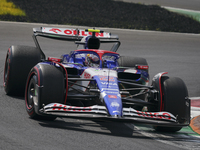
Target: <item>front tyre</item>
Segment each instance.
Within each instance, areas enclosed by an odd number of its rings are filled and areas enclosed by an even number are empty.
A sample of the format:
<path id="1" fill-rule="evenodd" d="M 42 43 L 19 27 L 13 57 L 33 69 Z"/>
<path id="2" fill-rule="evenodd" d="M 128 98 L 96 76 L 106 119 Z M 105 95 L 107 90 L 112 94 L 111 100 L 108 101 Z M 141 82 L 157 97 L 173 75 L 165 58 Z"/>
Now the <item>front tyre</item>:
<path id="1" fill-rule="evenodd" d="M 29 74 L 27 81 L 25 95 L 25 101 L 27 113 L 29 114 L 30 118 L 34 119 L 49 120 L 54 120 L 57 118 L 47 115 L 45 115 L 39 111 L 43 108 L 43 105 L 47 105 L 51 103 L 64 103 L 64 86 L 65 88 L 64 80 L 64 76 L 61 70 L 61 69 L 51 65 L 42 63 L 39 63 L 33 68 Z"/>
<path id="2" fill-rule="evenodd" d="M 38 83 L 37 78 L 37 73 L 36 75 L 33 71 L 31 78 L 29 79 L 29 83 L 27 85 L 26 93 L 25 97 L 26 107 L 27 112 L 32 119 L 39 119 L 40 117 L 40 116 L 36 114 L 34 104 L 34 100 L 38 100 L 37 81 Z"/>
<path id="3" fill-rule="evenodd" d="M 33 69 L 30 74 L 29 76 L 27 85 L 25 93 L 25 98 L 26 110 L 28 114 L 30 117 L 30 118 L 38 120 L 47 120 L 52 121 L 56 119 L 56 117 L 42 116 L 37 114 L 36 111 L 35 104 L 33 103 L 38 101 L 38 74 L 36 69 Z"/>
<path id="4" fill-rule="evenodd" d="M 188 98 L 188 93 L 187 88 L 185 84 L 182 79 L 176 77 L 170 78 L 166 76 L 163 76 L 161 79 L 162 97 L 162 110 L 160 111 L 166 111 L 171 113 L 175 116 L 177 117 L 177 121 L 182 124 L 187 123 L 189 124 L 190 120 L 190 103 L 187 98 Z M 181 130 L 182 127 L 168 127 L 156 126 L 154 127 L 156 131 L 173 132 L 175 132 Z"/>

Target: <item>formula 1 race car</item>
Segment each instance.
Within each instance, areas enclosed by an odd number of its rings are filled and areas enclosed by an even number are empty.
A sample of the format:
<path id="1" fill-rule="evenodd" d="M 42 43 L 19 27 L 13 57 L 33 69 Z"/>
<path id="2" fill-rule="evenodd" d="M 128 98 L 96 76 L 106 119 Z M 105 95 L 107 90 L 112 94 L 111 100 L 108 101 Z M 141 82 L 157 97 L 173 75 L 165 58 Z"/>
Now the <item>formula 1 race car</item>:
<path id="1" fill-rule="evenodd" d="M 95 120 L 94 119 L 113 121 L 151 124 L 157 131 L 169 131 L 173 132 L 178 131 L 184 126 L 188 126 L 190 122 L 190 100 L 188 96 L 187 88 L 184 82 L 180 78 L 164 76 L 165 72 L 159 73 L 155 75 L 150 86 L 149 81 L 148 66 L 147 62 L 144 58 L 121 56 L 116 52 L 120 45 L 120 42 L 117 35 L 94 29 L 87 29 L 85 30 L 77 29 L 40 27 L 42 28 L 33 28 L 34 33 L 33 37 L 36 47 L 24 46 L 11 46 L 8 50 L 5 63 L 4 76 L 4 88 L 7 95 L 25 95 L 26 110 L 31 118 L 36 119 L 53 120 L 57 117 L 70 117 Z M 46 58 L 46 56 L 41 49 L 38 41 L 37 36 L 73 42 L 78 45 L 78 49 L 63 55 L 59 58 L 50 57 Z M 113 43 L 111 50 L 99 50 L 101 43 Z"/>

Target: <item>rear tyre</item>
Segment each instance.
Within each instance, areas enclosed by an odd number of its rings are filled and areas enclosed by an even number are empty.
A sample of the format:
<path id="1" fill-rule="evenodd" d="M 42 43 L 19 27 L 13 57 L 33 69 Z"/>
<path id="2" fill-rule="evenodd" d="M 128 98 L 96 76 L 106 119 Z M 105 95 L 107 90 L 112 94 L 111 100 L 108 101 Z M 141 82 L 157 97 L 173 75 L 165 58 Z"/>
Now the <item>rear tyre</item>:
<path id="1" fill-rule="evenodd" d="M 41 60 L 41 56 L 40 52 L 36 47 L 22 46 L 11 46 L 8 50 L 5 62 L 4 73 L 4 89 L 7 95 L 16 96 L 24 96 L 25 87 L 28 74 L 32 67 L 37 64 Z"/>
<path id="2" fill-rule="evenodd" d="M 135 67 L 135 65 L 148 65 L 147 61 L 146 60 L 146 59 L 138 57 L 123 56 L 121 56 L 118 60 L 118 65 L 122 67 Z"/>
<path id="3" fill-rule="evenodd" d="M 29 114 L 30 118 L 34 119 L 47 120 L 54 120 L 57 118 L 53 116 L 45 115 L 41 114 L 39 110 L 45 105 L 52 103 L 63 103 L 64 101 L 64 76 L 61 70 L 60 69 L 48 64 L 38 64 L 30 71 L 26 86 L 25 97 L 25 101 L 27 113 Z"/>
<path id="4" fill-rule="evenodd" d="M 177 116 L 177 121 L 180 123 L 189 122 L 190 114 L 190 104 L 186 102 L 186 98 L 188 97 L 188 93 L 187 88 L 185 84 L 182 79 L 176 77 L 170 78 L 165 76 L 161 78 L 161 84 L 163 93 L 162 98 L 163 96 L 163 111 L 166 111 L 171 113 L 175 116 Z M 154 127 L 156 131 L 171 132 L 175 132 L 181 130 L 182 127 L 170 127 L 154 126 Z"/>
<path id="5" fill-rule="evenodd" d="M 118 59 L 118 65 L 121 67 L 126 67 L 135 68 L 137 64 L 138 65 L 143 65 L 148 66 L 148 64 L 146 60 L 146 59 L 138 57 L 122 56 Z M 124 73 L 121 74 L 123 75 L 119 74 L 118 75 L 119 80 L 120 78 L 122 79 L 126 79 L 128 75 Z M 146 94 L 142 94 L 144 95 L 140 95 L 135 98 L 138 98 L 144 100 L 146 99 Z M 132 95 L 136 94 L 142 91 L 140 90 L 136 90 L 129 93 Z M 141 110 L 142 110 L 143 106 L 134 106 L 134 109 Z M 124 86 L 123 84 L 123 86 L 126 88 L 134 88 L 134 87 L 127 84 L 127 85 Z M 148 76 L 148 69 L 142 71 L 145 71 L 147 76 Z M 141 84 L 146 84 L 144 83 L 138 83 Z"/>

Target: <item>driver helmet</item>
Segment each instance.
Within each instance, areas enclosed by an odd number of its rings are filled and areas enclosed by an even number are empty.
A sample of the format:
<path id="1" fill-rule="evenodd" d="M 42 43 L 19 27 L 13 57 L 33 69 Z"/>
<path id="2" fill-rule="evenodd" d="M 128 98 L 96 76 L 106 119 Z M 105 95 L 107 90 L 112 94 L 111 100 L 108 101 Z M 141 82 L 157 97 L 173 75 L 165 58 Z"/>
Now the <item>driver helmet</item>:
<path id="1" fill-rule="evenodd" d="M 99 59 L 96 55 L 90 54 L 86 54 L 85 61 L 85 65 L 91 67 L 99 67 Z"/>

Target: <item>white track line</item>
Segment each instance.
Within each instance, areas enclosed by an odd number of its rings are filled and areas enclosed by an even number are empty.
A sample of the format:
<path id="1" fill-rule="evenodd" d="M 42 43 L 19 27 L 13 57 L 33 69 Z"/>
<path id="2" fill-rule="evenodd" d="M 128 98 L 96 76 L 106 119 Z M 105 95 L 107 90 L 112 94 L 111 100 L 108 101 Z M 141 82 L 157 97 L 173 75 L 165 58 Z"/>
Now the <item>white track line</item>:
<path id="1" fill-rule="evenodd" d="M 200 11 L 187 9 L 178 8 L 172 7 L 162 6 L 162 8 L 173 10 L 178 10 L 190 12 L 195 13 L 200 13 Z"/>
<path id="2" fill-rule="evenodd" d="M 171 138 L 169 136 L 161 134 L 152 133 L 143 131 L 137 127 L 132 124 L 125 123 L 125 125 L 135 131 L 136 131 L 145 136 L 153 139 L 159 142 L 169 145 L 183 149 L 188 149 L 187 147 L 176 144 L 170 141 L 160 139 L 159 137 L 163 136 L 161 137 L 165 139 L 167 138 Z"/>

